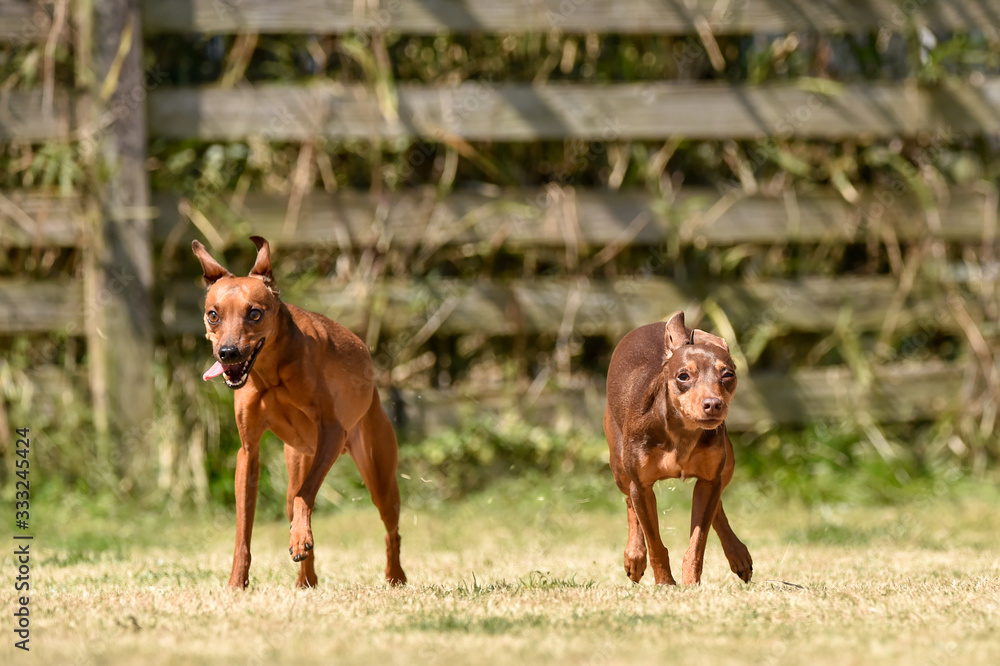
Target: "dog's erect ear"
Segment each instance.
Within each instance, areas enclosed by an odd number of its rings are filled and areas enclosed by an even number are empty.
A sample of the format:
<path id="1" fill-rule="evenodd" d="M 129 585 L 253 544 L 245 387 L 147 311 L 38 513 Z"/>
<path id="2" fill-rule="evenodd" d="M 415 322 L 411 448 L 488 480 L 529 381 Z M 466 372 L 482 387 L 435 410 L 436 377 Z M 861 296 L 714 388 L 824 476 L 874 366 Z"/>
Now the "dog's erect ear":
<path id="1" fill-rule="evenodd" d="M 251 236 L 250 240 L 254 243 L 257 248 L 258 252 L 254 265 L 249 274 L 251 276 L 260 276 L 270 291 L 277 295 L 279 291 L 274 281 L 270 256 L 270 250 L 268 242 L 264 238 L 257 236 Z"/>
<path id="2" fill-rule="evenodd" d="M 691 332 L 685 325 L 685 319 L 683 311 L 680 311 L 671 316 L 666 325 L 664 341 L 666 352 L 666 359 L 670 358 L 675 350 L 682 346 L 690 343 L 691 337 Z"/>
<path id="3" fill-rule="evenodd" d="M 196 240 L 192 240 L 192 251 L 198 259 L 203 269 L 203 275 L 207 288 L 220 279 L 235 276 L 223 267 L 213 258 L 209 254 L 203 244 Z"/>
<path id="4" fill-rule="evenodd" d="M 720 347 L 728 353 L 729 349 L 728 345 L 723 338 L 706 332 L 699 329 L 694 329 L 692 332 L 692 344 L 700 344 Z"/>

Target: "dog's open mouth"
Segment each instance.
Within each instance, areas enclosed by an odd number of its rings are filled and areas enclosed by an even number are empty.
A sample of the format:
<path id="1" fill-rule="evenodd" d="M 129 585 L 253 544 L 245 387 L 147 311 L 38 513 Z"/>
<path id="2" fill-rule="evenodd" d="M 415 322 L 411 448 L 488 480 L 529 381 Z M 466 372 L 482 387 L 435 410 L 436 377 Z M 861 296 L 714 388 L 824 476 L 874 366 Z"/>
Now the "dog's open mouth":
<path id="1" fill-rule="evenodd" d="M 225 365 L 220 362 L 216 362 L 212 367 L 203 374 L 203 380 L 207 381 L 217 376 L 222 375 L 227 386 L 232 389 L 238 389 L 245 385 L 249 377 L 250 372 L 259 353 L 264 344 L 265 339 L 261 339 L 247 360 L 236 364 Z"/>

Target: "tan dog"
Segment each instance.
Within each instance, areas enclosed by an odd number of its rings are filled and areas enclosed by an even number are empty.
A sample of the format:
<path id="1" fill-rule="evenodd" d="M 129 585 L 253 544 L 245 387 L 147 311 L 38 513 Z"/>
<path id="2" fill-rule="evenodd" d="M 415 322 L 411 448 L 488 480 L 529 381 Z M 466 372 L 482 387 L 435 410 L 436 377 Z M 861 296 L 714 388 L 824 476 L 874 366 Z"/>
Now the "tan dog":
<path id="1" fill-rule="evenodd" d="M 732 478 L 735 463 L 733 449 L 724 421 L 737 384 L 734 364 L 723 338 L 685 327 L 683 311 L 677 313 L 666 323 L 655 323 L 638 328 L 625 335 L 612 354 L 607 381 L 607 406 L 603 423 L 610 451 L 610 463 L 616 483 L 626 496 L 629 532 L 625 555 L 625 573 L 637 584 L 645 571 L 648 555 L 657 584 L 675 584 L 666 549 L 659 534 L 654 483 L 663 478 L 696 478 L 693 497 L 690 543 L 683 559 L 682 580 L 684 584 L 700 583 L 709 526 L 715 528 L 733 572 L 747 583 L 752 577 L 752 559 L 745 545 L 733 534 L 722 506 L 721 494 Z"/>
<path id="2" fill-rule="evenodd" d="M 229 586 L 242 589 L 249 585 L 250 544 L 259 480 L 259 442 L 265 430 L 270 430 L 282 440 L 289 477 L 287 512 L 291 522 L 290 555 L 301 564 L 297 584 L 300 588 L 316 586 L 311 516 L 318 490 L 336 459 L 345 449 L 354 460 L 386 527 L 387 564 L 384 577 L 393 585 L 407 582 L 399 561 L 400 541 L 398 530 L 400 503 L 397 481 L 397 441 L 374 384 L 374 366 L 365 344 L 349 330 L 325 317 L 282 302 L 273 279 L 269 245 L 262 237 L 251 237 L 259 251 L 249 277 L 237 278 L 212 258 L 201 243 L 193 240 L 192 249 L 202 266 L 206 285 L 205 326 L 218 362 L 202 376 L 206 380 L 222 374 L 228 387 L 235 390 L 235 417 L 241 441 L 236 470 L 236 544 Z"/>

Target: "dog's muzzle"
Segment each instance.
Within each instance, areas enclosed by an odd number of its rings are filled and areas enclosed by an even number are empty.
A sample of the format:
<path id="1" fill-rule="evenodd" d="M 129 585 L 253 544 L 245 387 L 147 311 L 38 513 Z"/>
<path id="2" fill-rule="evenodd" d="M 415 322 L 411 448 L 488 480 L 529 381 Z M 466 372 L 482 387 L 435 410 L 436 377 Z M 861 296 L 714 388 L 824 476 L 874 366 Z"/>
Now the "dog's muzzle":
<path id="1" fill-rule="evenodd" d="M 238 363 L 226 364 L 217 361 L 212 367 L 203 374 L 203 380 L 206 381 L 217 376 L 222 375 L 227 386 L 232 389 L 239 389 L 245 385 L 249 377 L 250 372 L 257 357 L 265 342 L 265 339 L 261 339 L 256 346 L 247 360 Z"/>

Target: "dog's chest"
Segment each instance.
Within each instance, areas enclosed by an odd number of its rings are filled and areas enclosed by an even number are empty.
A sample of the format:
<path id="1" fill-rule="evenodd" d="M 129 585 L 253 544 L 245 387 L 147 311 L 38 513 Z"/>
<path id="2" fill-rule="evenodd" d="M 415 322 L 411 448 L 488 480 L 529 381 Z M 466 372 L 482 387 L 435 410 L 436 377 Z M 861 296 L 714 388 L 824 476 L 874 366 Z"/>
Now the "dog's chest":
<path id="1" fill-rule="evenodd" d="M 285 443 L 305 453 L 309 453 L 315 450 L 318 433 L 316 416 L 309 413 L 308 404 L 300 400 L 295 400 L 291 392 L 282 385 L 269 390 L 261 395 L 259 405 L 267 428 Z"/>
<path id="2" fill-rule="evenodd" d="M 712 480 L 717 476 L 725 454 L 724 446 L 707 445 L 697 442 L 666 448 L 657 446 L 651 447 L 645 452 L 640 474 L 642 480 L 649 483 L 666 478 L 694 478 Z"/>

